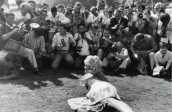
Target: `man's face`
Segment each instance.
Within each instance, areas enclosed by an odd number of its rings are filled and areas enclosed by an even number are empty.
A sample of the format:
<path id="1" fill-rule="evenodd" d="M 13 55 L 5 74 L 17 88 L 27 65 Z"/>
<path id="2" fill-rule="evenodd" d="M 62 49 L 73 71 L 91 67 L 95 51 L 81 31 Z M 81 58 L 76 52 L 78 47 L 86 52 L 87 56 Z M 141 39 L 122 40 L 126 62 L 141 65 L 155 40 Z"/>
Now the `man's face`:
<path id="1" fill-rule="evenodd" d="M 160 48 L 160 50 L 161 54 L 165 54 L 167 50 L 167 47 L 164 47 Z"/>
<path id="2" fill-rule="evenodd" d="M 121 17 L 121 15 L 120 11 L 118 11 L 115 13 L 115 17 L 118 21 Z"/>
<path id="3" fill-rule="evenodd" d="M 118 10 L 122 11 L 120 12 L 123 13 L 124 12 L 124 8 L 123 7 L 119 7 Z"/>
<path id="4" fill-rule="evenodd" d="M 40 15 L 41 20 L 45 20 L 45 19 L 47 16 L 47 12 L 45 12 L 43 11 Z"/>
<path id="5" fill-rule="evenodd" d="M 58 31 L 61 35 L 65 34 L 66 30 L 61 26 L 58 27 Z"/>
<path id="6" fill-rule="evenodd" d="M 79 28 L 79 32 L 82 33 L 86 32 L 85 31 L 85 27 L 84 26 L 80 26 Z"/>
<path id="7" fill-rule="evenodd" d="M 6 18 L 7 23 L 12 24 L 14 23 L 14 15 L 10 15 L 7 17 Z"/>
<path id="8" fill-rule="evenodd" d="M 35 10 L 36 8 L 36 4 L 32 3 L 29 3 L 31 7 L 31 9 Z"/>
<path id="9" fill-rule="evenodd" d="M 75 9 L 75 13 L 79 14 L 80 12 L 80 6 L 76 6 Z"/>
<path id="10" fill-rule="evenodd" d="M 119 42 L 118 41 L 116 45 L 117 49 L 118 50 L 120 51 L 123 47 L 121 43 Z"/>
<path id="11" fill-rule="evenodd" d="M 143 18 L 150 18 L 150 14 L 146 11 L 144 11 L 143 14 Z"/>
<path id="12" fill-rule="evenodd" d="M 12 68 L 14 67 L 14 65 L 10 60 L 8 63 L 5 59 L 5 63 L 4 63 L 7 67 Z"/>
<path id="13" fill-rule="evenodd" d="M 93 28 L 92 31 L 93 35 L 96 35 L 98 29 Z"/>
<path id="14" fill-rule="evenodd" d="M 109 37 L 109 31 L 104 30 L 103 36 L 107 38 Z"/>
<path id="15" fill-rule="evenodd" d="M 27 12 L 28 14 L 31 9 L 29 6 L 27 6 L 25 7 L 22 9 L 21 9 L 23 16 L 26 16 Z"/>

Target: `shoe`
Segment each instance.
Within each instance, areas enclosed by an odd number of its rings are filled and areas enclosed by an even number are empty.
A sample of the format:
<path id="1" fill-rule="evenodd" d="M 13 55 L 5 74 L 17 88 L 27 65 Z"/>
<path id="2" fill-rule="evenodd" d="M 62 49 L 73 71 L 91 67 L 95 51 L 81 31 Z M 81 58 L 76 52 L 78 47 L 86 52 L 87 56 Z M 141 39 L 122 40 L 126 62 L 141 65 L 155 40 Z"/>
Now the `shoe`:
<path id="1" fill-rule="evenodd" d="M 122 73 L 126 70 L 124 68 L 120 68 L 118 69 L 117 69 L 113 71 L 113 75 L 121 77 L 125 77 L 126 76 L 120 73 Z"/>
<path id="2" fill-rule="evenodd" d="M 102 65 L 102 70 L 105 74 L 107 71 L 107 67 L 103 66 Z"/>
<path id="3" fill-rule="evenodd" d="M 34 73 L 35 74 L 39 76 L 43 76 L 43 75 L 39 70 L 35 70 Z"/>

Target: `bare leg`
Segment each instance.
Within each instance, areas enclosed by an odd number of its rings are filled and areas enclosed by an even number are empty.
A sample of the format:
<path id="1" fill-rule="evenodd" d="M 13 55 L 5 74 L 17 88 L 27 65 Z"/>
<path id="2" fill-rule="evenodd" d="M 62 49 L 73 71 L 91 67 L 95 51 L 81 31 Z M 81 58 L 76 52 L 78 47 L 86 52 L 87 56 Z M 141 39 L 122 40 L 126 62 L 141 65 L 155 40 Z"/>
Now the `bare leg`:
<path id="1" fill-rule="evenodd" d="M 121 101 L 117 100 L 113 98 L 109 98 L 107 104 L 108 107 L 111 107 L 119 111 L 120 112 L 133 112 L 133 110 L 125 103 Z"/>

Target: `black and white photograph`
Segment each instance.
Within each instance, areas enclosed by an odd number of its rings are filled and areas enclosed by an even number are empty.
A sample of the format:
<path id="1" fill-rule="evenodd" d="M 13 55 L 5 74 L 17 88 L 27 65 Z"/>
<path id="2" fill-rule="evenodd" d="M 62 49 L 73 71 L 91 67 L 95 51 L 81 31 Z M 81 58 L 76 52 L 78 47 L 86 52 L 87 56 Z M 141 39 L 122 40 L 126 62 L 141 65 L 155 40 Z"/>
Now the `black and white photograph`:
<path id="1" fill-rule="evenodd" d="M 0 0 L 0 112 L 172 112 L 172 0 Z"/>

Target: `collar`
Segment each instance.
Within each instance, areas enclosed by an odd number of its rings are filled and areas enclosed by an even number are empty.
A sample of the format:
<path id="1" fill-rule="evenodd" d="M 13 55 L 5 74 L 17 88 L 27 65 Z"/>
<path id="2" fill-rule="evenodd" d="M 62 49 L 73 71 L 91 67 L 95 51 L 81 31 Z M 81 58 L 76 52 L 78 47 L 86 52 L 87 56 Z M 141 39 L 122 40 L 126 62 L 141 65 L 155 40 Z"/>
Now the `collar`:
<path id="1" fill-rule="evenodd" d="M 7 26 L 12 29 L 17 25 L 13 24 L 13 26 L 10 26 L 6 21 L 6 26 Z"/>

